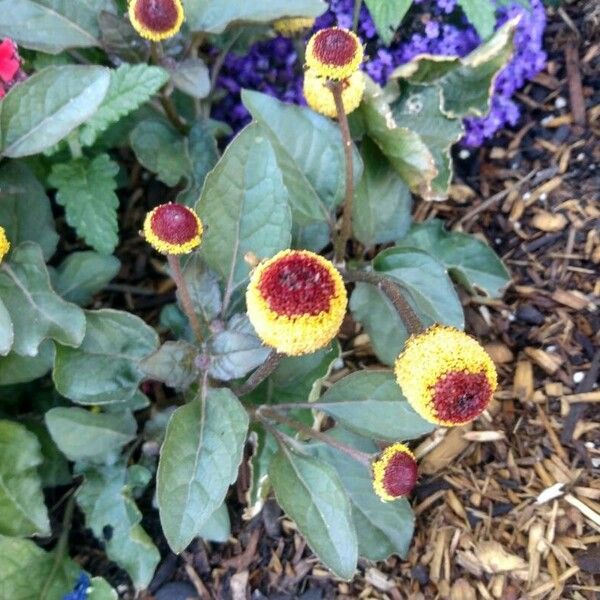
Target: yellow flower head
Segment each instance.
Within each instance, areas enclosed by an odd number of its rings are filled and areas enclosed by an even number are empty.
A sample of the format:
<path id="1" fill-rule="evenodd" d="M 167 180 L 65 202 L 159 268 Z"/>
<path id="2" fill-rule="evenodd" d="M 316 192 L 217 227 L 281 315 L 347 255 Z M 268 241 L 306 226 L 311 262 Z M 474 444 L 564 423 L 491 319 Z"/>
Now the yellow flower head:
<path id="1" fill-rule="evenodd" d="M 293 356 L 308 354 L 326 346 L 337 334 L 344 318 L 347 306 L 347 294 L 340 274 L 330 261 L 314 253 L 302 250 L 286 250 L 259 264 L 252 274 L 246 295 L 248 315 L 258 335 L 264 343 L 285 354 Z"/>
<path id="2" fill-rule="evenodd" d="M 180 204 L 168 203 L 157 207 L 147 214 L 144 224 L 144 237 L 159 253 L 176 255 L 189 253 L 201 243 L 203 231 L 203 226 L 201 221 L 193 210 Z"/>
<path id="3" fill-rule="evenodd" d="M 394 443 L 386 448 L 372 464 L 373 480 L 373 487 L 377 495 L 384 501 L 392 501 L 404 497 L 410 493 L 414 487 L 418 478 L 416 458 L 407 446 L 401 443 Z"/>
<path id="4" fill-rule="evenodd" d="M 10 243 L 7 238 L 4 228 L 0 225 L 0 264 L 10 249 Z"/>
<path id="5" fill-rule="evenodd" d="M 463 425 L 477 418 L 488 406 L 497 387 L 497 373 L 492 359 L 476 340 L 455 328 L 435 325 L 423 333 L 411 337 L 395 363 L 395 372 L 397 381 L 410 404 L 422 417 L 433 423 L 445 426 Z"/>
<path id="6" fill-rule="evenodd" d="M 181 0 L 130 0 L 129 7 L 129 15 L 131 23 L 140 36 L 153 41 L 159 41 L 172 37 L 178 33 L 184 20 L 184 11 Z"/>
<path id="7" fill-rule="evenodd" d="M 337 80 L 348 79 L 360 66 L 364 57 L 364 51 L 360 39 L 352 31 L 341 28 L 333 27 L 320 30 L 309 39 L 306 51 L 306 62 L 308 67 L 314 70 L 319 76 Z"/>
<path id="8" fill-rule="evenodd" d="M 293 37 L 307 30 L 312 28 L 315 22 L 315 18 L 294 17 L 296 18 L 282 18 L 273 22 L 273 27 L 278 34 L 287 37 Z"/>
<path id="9" fill-rule="evenodd" d="M 304 81 L 304 95 L 309 106 L 314 110 L 328 117 L 337 118 L 337 112 L 334 97 L 326 79 L 319 77 L 313 69 L 309 69 L 305 72 Z M 350 114 L 360 105 L 365 88 L 365 79 L 364 74 L 360 71 L 356 71 L 347 79 L 341 81 L 342 88 L 342 98 L 344 107 L 346 114 Z"/>

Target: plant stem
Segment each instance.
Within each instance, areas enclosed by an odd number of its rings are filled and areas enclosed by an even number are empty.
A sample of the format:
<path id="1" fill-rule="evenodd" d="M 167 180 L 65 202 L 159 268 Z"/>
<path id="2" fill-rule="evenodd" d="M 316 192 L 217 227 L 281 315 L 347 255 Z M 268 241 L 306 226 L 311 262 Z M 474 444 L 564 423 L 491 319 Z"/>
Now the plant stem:
<path id="1" fill-rule="evenodd" d="M 260 407 L 256 414 L 258 418 L 262 420 L 265 418 L 273 420 L 282 425 L 289 427 L 306 436 L 320 441 L 346 454 L 355 460 L 366 466 L 370 467 L 372 459 L 371 455 L 355 449 L 340 442 L 320 431 L 311 428 L 298 421 L 286 417 L 278 413 L 270 407 Z"/>
<path id="2" fill-rule="evenodd" d="M 273 351 L 262 365 L 254 371 L 245 383 L 239 386 L 232 388 L 232 391 L 239 397 L 246 395 L 252 391 L 274 372 L 283 357 L 284 356 L 274 351 Z"/>
<path id="3" fill-rule="evenodd" d="M 357 33 L 359 21 L 361 7 L 362 5 L 362 0 L 355 0 L 354 6 L 353 17 L 353 30 L 356 34 Z"/>
<path id="4" fill-rule="evenodd" d="M 341 270 L 342 276 L 346 282 L 363 282 L 368 283 L 380 289 L 391 301 L 402 320 L 409 334 L 418 334 L 424 330 L 423 324 L 418 316 L 410 305 L 397 285 L 387 277 L 372 272 L 348 270 Z"/>
<path id="5" fill-rule="evenodd" d="M 186 281 L 183 275 L 178 257 L 174 255 L 168 254 L 167 258 L 170 269 L 171 275 L 176 285 L 182 307 L 188 319 L 198 343 L 202 343 L 202 332 L 200 324 L 194 309 L 193 304 Z"/>

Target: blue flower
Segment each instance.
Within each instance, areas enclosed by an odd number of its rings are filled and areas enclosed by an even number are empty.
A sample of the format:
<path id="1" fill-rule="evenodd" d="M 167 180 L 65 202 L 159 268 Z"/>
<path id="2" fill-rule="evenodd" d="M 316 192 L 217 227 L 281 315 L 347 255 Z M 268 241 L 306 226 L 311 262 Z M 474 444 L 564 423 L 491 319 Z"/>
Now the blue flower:
<path id="1" fill-rule="evenodd" d="M 77 580 L 73 591 L 67 594 L 63 598 L 63 600 L 86 600 L 91 586 L 91 582 L 89 576 L 85 572 L 81 572 Z"/>

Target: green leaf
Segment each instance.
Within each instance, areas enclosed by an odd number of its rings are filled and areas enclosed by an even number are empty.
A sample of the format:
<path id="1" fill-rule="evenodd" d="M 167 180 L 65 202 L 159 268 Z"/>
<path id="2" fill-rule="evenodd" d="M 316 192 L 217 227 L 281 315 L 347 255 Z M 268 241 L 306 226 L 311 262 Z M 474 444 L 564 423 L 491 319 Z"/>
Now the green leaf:
<path id="1" fill-rule="evenodd" d="M 90 303 L 93 296 L 104 288 L 118 273 L 120 269 L 120 262 L 116 257 L 103 255 L 90 251 L 72 252 L 58 267 L 52 279 L 55 289 L 66 300 L 84 306 Z"/>
<path id="2" fill-rule="evenodd" d="M 408 10 L 412 4 L 412 0 L 364 0 L 367 6 L 377 29 L 379 36 L 383 41 L 385 45 L 390 45 L 396 32 Z"/>
<path id="3" fill-rule="evenodd" d="M 13 352 L 9 353 L 6 357 L 0 357 L 0 385 L 11 385 L 30 382 L 43 376 L 51 370 L 54 360 L 54 345 L 52 341 L 48 340 L 42 342 L 38 349 L 38 353 L 34 357 L 28 356 L 21 356 Z"/>
<path id="4" fill-rule="evenodd" d="M 378 145 L 380 149 L 403 180 L 413 192 L 426 196 L 430 193 L 432 182 L 437 175 L 434 158 L 421 137 L 410 128 L 397 126 L 392 111 L 381 89 L 371 80 L 367 76 L 367 85 L 364 98 L 360 108 L 360 114 L 364 119 L 369 137 Z"/>
<path id="5" fill-rule="evenodd" d="M 291 239 L 291 217 L 287 191 L 271 145 L 255 124 L 247 127 L 230 143 L 218 164 L 207 177 L 201 197 L 196 206 L 196 210 L 206 226 L 201 253 L 209 267 L 219 274 L 225 282 L 226 294 L 230 295 L 248 276 L 250 268 L 243 258 L 247 252 L 252 252 L 261 258 L 269 258 L 279 251 L 289 247 Z"/>
<path id="6" fill-rule="evenodd" d="M 142 64 L 131 65 L 126 63 L 121 65 L 115 70 L 110 70 L 110 84 L 105 97 L 97 111 L 90 120 L 86 122 L 81 132 L 81 140 L 83 145 L 87 146 L 92 145 L 100 133 L 106 130 L 109 126 L 135 110 L 150 99 L 169 79 L 169 74 L 164 68 Z"/>
<path id="7" fill-rule="evenodd" d="M 76 495 L 77 503 L 85 515 L 86 524 L 93 532 L 96 538 L 103 543 L 108 557 L 128 573 L 137 590 L 147 587 L 160 560 L 159 552 L 141 525 L 142 514 L 133 500 L 130 488 L 127 484 L 127 470 L 123 464 L 79 469 L 86 479 Z"/>
<path id="8" fill-rule="evenodd" d="M 473 236 L 458 232 L 449 232 L 445 230 L 443 222 L 437 218 L 423 223 L 414 224 L 409 233 L 399 242 L 397 246 L 418 248 L 425 251 L 445 265 L 453 279 L 475 295 L 480 291 L 492 298 L 502 298 L 503 291 L 511 280 L 510 274 L 496 253 L 484 242 Z"/>
<path id="9" fill-rule="evenodd" d="M 362 148 L 362 152 L 365 169 L 363 176 L 355 191 L 352 224 L 355 237 L 366 246 L 389 243 L 403 236 L 410 226 L 412 201 L 410 191 L 399 176 L 390 166 L 381 152 L 371 140 L 365 139 Z"/>
<path id="10" fill-rule="evenodd" d="M 49 67 L 35 74 L 12 89 L 1 103 L 0 126 L 2 133 L 1 154 L 12 158 L 37 154 L 55 145 L 94 114 L 107 93 L 110 79 L 108 69 L 99 66 L 85 65 L 69 65 L 63 66 Z M 0 5 L 0 14 L 5 14 L 2 9 Z"/>
<path id="11" fill-rule="evenodd" d="M 162 527 L 170 547 L 177 553 L 183 551 L 195 536 L 200 535 L 201 529 L 214 512 L 223 502 L 229 485 L 236 480 L 248 429 L 248 415 L 230 389 L 210 389 L 192 402 L 177 409 L 171 417 L 161 451 L 157 477 L 157 497 Z"/>
<path id="12" fill-rule="evenodd" d="M 407 82 L 402 82 L 400 95 L 397 101 L 392 104 L 393 115 L 398 126 L 410 128 L 419 134 L 433 155 L 438 175 L 433 179 L 431 192 L 424 199 L 431 200 L 446 200 L 453 173 L 451 148 L 462 136 L 464 132 L 462 120 L 449 118 L 441 110 L 442 90 L 435 86 L 425 86 L 413 85 Z"/>
<path id="13" fill-rule="evenodd" d="M 66 220 L 87 243 L 102 254 L 111 254 L 118 243 L 118 234 L 117 211 L 120 202 L 114 191 L 117 187 L 116 177 L 120 167 L 106 154 L 100 154 L 93 159 L 83 158 L 62 164 L 54 165 L 48 182 L 58 190 L 56 197 L 57 202 L 66 208 Z"/>
<path id="14" fill-rule="evenodd" d="M 220 314 L 222 306 L 222 301 L 218 278 L 214 272 L 210 271 L 198 253 L 194 253 L 189 256 L 182 269 L 195 312 L 199 315 L 204 323 L 209 324 Z"/>
<path id="15" fill-rule="evenodd" d="M 50 338 L 69 346 L 77 346 L 81 343 L 85 330 L 85 318 L 82 310 L 75 305 L 65 302 L 53 291 L 40 247 L 30 242 L 24 242 L 11 253 L 10 261 L 0 264 L 0 295 L 11 316 L 14 328 L 14 341 L 13 350 L 20 355 L 29 356 L 36 356 L 40 345 L 44 339 Z"/>
<path id="16" fill-rule="evenodd" d="M 104 463 L 109 460 L 113 461 L 123 446 L 135 438 L 137 423 L 130 412 L 112 413 L 94 413 L 78 407 L 60 407 L 52 409 L 45 414 L 45 421 L 52 438 L 58 447 L 69 460 L 76 461 L 82 460 L 97 463 Z"/>
<path id="17" fill-rule="evenodd" d="M 356 569 L 358 554 L 358 545 L 355 527 L 352 521 L 350 502 L 337 473 L 330 465 L 286 447 L 282 447 L 272 460 L 269 469 L 269 476 L 277 501 L 290 518 L 294 520 L 299 530 L 306 539 L 308 544 L 321 561 L 339 578 L 350 581 Z"/>
<path id="18" fill-rule="evenodd" d="M 260 129 L 268 138 L 273 148 L 277 162 L 283 174 L 284 183 L 287 188 L 295 226 L 303 227 L 316 222 L 331 224 L 333 219 L 331 212 L 343 201 L 345 190 L 345 161 L 340 130 L 335 123 L 309 109 L 284 103 L 268 95 L 243 89 L 242 98 L 245 106 L 260 125 Z M 359 182 L 362 171 L 362 162 L 359 154 L 354 151 L 354 184 Z"/>
<path id="19" fill-rule="evenodd" d="M 155 331 L 134 315 L 124 312 L 108 309 L 95 311 L 86 311 L 87 326 L 84 339 L 78 348 L 69 348 L 58 344 L 53 377 L 56 387 L 61 394 L 77 403 L 86 405 L 119 403 L 124 402 L 136 394 L 138 386 L 142 380 L 143 374 L 138 366 L 139 361 L 155 351 L 158 345 L 158 337 Z"/>
<path id="20" fill-rule="evenodd" d="M 206 98 L 210 92 L 211 88 L 209 70 L 203 60 L 199 58 L 190 57 L 176 64 L 170 72 L 173 84 L 176 88 L 194 98 L 201 99 Z"/>
<path id="21" fill-rule="evenodd" d="M 208 351 L 211 361 L 209 372 L 211 376 L 222 381 L 228 381 L 244 377 L 251 371 L 265 362 L 271 352 L 270 348 L 264 346 L 257 336 L 246 314 L 236 314 L 229 321 L 225 330 L 214 334 L 208 342 Z"/>
<path id="22" fill-rule="evenodd" d="M 206 540 L 221 543 L 227 542 L 231 536 L 231 526 L 229 514 L 226 503 L 223 503 L 207 520 L 200 529 L 198 536 Z"/>
<path id="23" fill-rule="evenodd" d="M 117 592 L 101 577 L 93 577 L 90 581 L 91 585 L 86 600 L 118 600 Z"/>
<path id="24" fill-rule="evenodd" d="M 7 236 L 14 248 L 25 241 L 33 241 L 40 245 L 45 260 L 49 259 L 54 253 L 59 239 L 54 226 L 54 220 L 49 200 L 45 193 L 43 186 L 39 183 L 33 173 L 24 163 L 17 161 L 7 161 L 0 168 L 0 224 L 5 230 Z"/>
<path id="25" fill-rule="evenodd" d="M 115 54 L 121 59 L 129 63 L 145 62 L 147 55 L 147 46 L 146 42 L 135 30 L 128 19 L 124 19 L 122 15 L 117 15 L 104 11 L 98 15 L 98 23 L 100 31 L 100 36 L 101 44 L 106 53 L 110 55 Z"/>
<path id="26" fill-rule="evenodd" d="M 183 177 L 188 177 L 191 169 L 189 157 L 187 153 L 185 139 L 175 129 L 165 122 L 157 120 L 145 120 L 138 124 L 130 134 L 130 140 L 132 148 L 139 162 L 148 170 L 157 174 L 158 179 L 171 188 L 176 186 Z"/>
<path id="27" fill-rule="evenodd" d="M 249 442 L 253 450 L 252 454 L 248 461 L 248 465 L 251 475 L 248 488 L 245 495 L 247 507 L 244 510 L 243 516 L 244 520 L 250 520 L 259 514 L 269 496 L 271 487 L 268 476 L 268 470 L 272 459 L 279 449 L 276 441 L 272 434 L 260 426 L 252 426 L 249 437 Z"/>
<path id="28" fill-rule="evenodd" d="M 337 422 L 361 435 L 377 439 L 393 441 L 415 439 L 434 430 L 435 426 L 421 418 L 409 405 L 396 381 L 393 372 L 368 370 L 356 372 L 338 381 L 315 403 L 315 407 L 333 417 Z"/>
<path id="29" fill-rule="evenodd" d="M 408 292 L 407 299 L 416 311 L 425 326 L 435 323 L 441 323 L 462 329 L 465 325 L 461 304 L 444 267 L 435 259 L 423 251 L 410 248 L 392 248 L 381 253 L 374 262 L 375 269 L 402 283 Z M 351 297 L 350 306 L 356 320 L 362 323 L 371 340 L 376 354 L 384 364 L 392 365 L 404 346 L 408 335 L 405 327 L 389 299 L 378 289 L 368 284 L 358 284 Z"/>
<path id="30" fill-rule="evenodd" d="M 43 550 L 30 540 L 0 536 L 0 572 L 2 576 L 0 580 L 0 597 L 12 600 L 59 600 L 72 590 L 81 569 L 79 565 L 56 550 L 49 552 Z"/>
<path id="31" fill-rule="evenodd" d="M 0 298 L 0 356 L 6 356 L 11 350 L 14 340 L 14 331 L 11 317 L 7 309 Z"/>
<path id="32" fill-rule="evenodd" d="M 0 420 L 0 534 L 17 536 L 50 535 L 50 525 L 37 469 L 43 461 L 39 443 L 35 435 L 19 424 L 8 420 Z"/>
<path id="33" fill-rule="evenodd" d="M 322 443 L 311 444 L 311 451 L 319 458 L 332 465 L 336 470 L 350 498 L 353 519 L 357 532 L 359 554 L 366 559 L 376 561 L 384 560 L 394 553 L 406 559 L 414 529 L 414 516 L 408 500 L 404 499 L 385 503 L 373 492 L 372 477 L 368 469 L 344 453 Z M 339 428 L 334 428 L 326 432 L 332 437 L 358 450 L 371 454 L 377 453 L 379 449 L 374 442 Z"/>
<path id="34" fill-rule="evenodd" d="M 496 21 L 495 14 L 495 3 L 491 0 L 458 0 L 458 3 L 464 12 L 468 20 L 475 28 L 479 36 L 482 40 L 486 40 L 492 35 Z"/>
<path id="35" fill-rule="evenodd" d="M 88 0 L 75 2 L 71 0 L 0 0 L 0 36 L 13 38 L 20 46 L 31 49 L 54 54 L 69 48 L 82 48 L 99 46 L 97 17 L 100 10 L 112 10 L 111 0 Z"/>
<path id="36" fill-rule="evenodd" d="M 316 17 L 326 11 L 327 5 L 321 0 L 256 0 L 252 3 L 242 2 L 238 0 L 183 0 L 187 23 L 192 31 L 201 31 L 211 33 L 222 33 L 230 23 L 237 21 L 252 22 L 268 22 L 285 16 Z"/>
<path id="37" fill-rule="evenodd" d="M 185 341 L 181 340 L 175 342 L 167 341 L 155 352 L 141 361 L 139 367 L 147 378 L 160 381 L 171 387 L 180 390 L 186 390 L 198 377 L 200 372 L 195 363 L 199 353 L 197 348 Z"/>

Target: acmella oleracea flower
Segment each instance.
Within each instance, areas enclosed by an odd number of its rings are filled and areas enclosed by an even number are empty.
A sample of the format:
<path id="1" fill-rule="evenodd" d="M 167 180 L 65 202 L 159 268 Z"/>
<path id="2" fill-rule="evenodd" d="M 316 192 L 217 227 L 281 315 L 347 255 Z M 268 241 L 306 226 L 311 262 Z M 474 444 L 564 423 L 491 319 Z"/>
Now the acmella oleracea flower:
<path id="1" fill-rule="evenodd" d="M 18 78 L 21 65 L 21 60 L 18 53 L 16 44 L 10 39 L 6 37 L 0 44 L 0 98 L 4 97 L 7 91 Z"/>
<path id="2" fill-rule="evenodd" d="M 0 225 L 0 264 L 10 249 L 10 243 L 6 235 L 4 228 Z"/>
<path id="3" fill-rule="evenodd" d="M 172 37 L 178 33 L 182 25 L 184 18 L 184 11 L 181 0 L 130 0 L 129 9 L 129 15 L 131 23 L 141 37 L 154 41 L 158 41 Z"/>
<path id="4" fill-rule="evenodd" d="M 304 83 L 304 96 L 309 106 L 314 110 L 326 116 L 333 118 L 337 117 L 337 112 L 334 97 L 327 80 L 317 75 L 313 69 L 309 69 L 305 72 Z M 346 114 L 350 114 L 360 105 L 365 89 L 365 79 L 362 71 L 356 71 L 348 78 L 341 81 L 342 89 L 342 98 L 344 109 Z"/>
<path id="5" fill-rule="evenodd" d="M 163 254 L 179 255 L 188 253 L 201 244 L 203 230 L 203 226 L 201 221 L 194 211 L 187 207 L 179 204 L 168 203 L 157 207 L 147 214 L 144 224 L 144 235 L 146 240 L 159 252 Z"/>
<path id="6" fill-rule="evenodd" d="M 445 426 L 463 425 L 477 418 L 489 405 L 497 386 L 497 373 L 492 359 L 477 341 L 459 330 L 453 328 L 435 325 L 423 333 L 410 338 L 395 364 L 395 372 L 398 383 L 411 406 L 424 418 L 433 423 Z"/>
<path id="7" fill-rule="evenodd" d="M 246 295 L 248 315 L 257 333 L 264 343 L 287 355 L 301 355 L 311 353 L 327 345 L 336 335 L 344 318 L 347 306 L 347 296 L 342 277 L 332 263 L 317 254 L 307 251 L 286 250 L 259 264 L 252 274 Z"/>
<path id="8" fill-rule="evenodd" d="M 373 487 L 377 495 L 384 501 L 392 501 L 407 496 L 413 489 L 416 483 L 418 475 L 417 464 L 415 457 L 408 447 L 401 443 L 396 443 L 387 447 L 372 464 L 373 478 Z"/>
<path id="9" fill-rule="evenodd" d="M 287 37 L 293 37 L 300 34 L 314 26 L 315 20 L 314 18 L 300 17 L 294 17 L 290 18 L 282 18 L 273 22 L 273 27 L 278 34 Z"/>
<path id="10" fill-rule="evenodd" d="M 360 66 L 364 57 L 364 51 L 360 39 L 350 30 L 334 27 L 319 30 L 309 40 L 306 51 L 306 60 L 307 66 L 320 76 L 336 80 L 344 80 L 351 76 Z"/>

